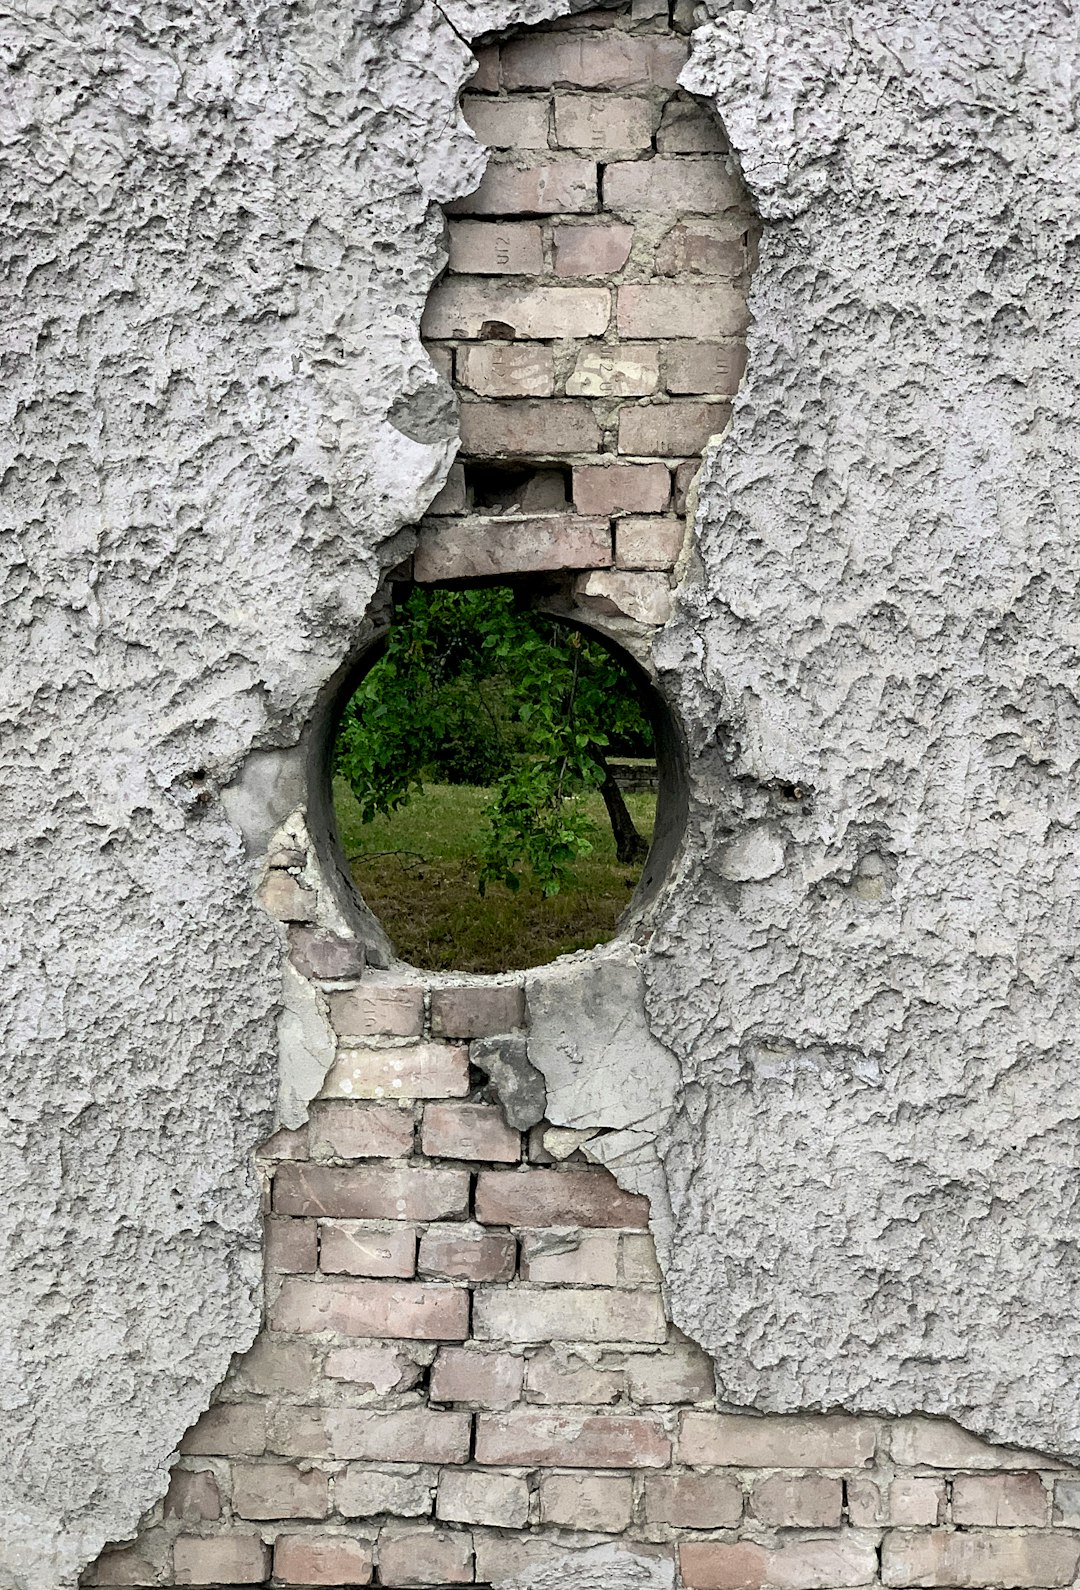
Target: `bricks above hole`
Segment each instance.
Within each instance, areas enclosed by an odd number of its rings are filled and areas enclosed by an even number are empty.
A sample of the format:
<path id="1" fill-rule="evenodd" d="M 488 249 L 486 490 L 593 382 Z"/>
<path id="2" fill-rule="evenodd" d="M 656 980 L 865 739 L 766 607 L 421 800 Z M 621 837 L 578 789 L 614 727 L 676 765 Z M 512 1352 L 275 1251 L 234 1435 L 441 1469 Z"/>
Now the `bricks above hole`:
<path id="1" fill-rule="evenodd" d="M 648 1202 L 644 1198 L 624 1192 L 606 1170 L 589 1168 L 563 1171 L 535 1169 L 519 1172 L 481 1172 L 477 1182 L 476 1201 L 477 1217 L 481 1222 L 523 1228 L 550 1226 L 628 1227 L 642 1229 L 648 1225 Z"/>
<path id="2" fill-rule="evenodd" d="M 421 526 L 414 567 L 418 583 L 550 570 L 607 567 L 612 563 L 611 532 L 608 519 L 553 514 L 536 516 L 446 519 L 426 519 Z"/>
<path id="3" fill-rule="evenodd" d="M 431 1015 L 432 1031 L 436 1036 L 461 1039 L 494 1036 L 521 1026 L 524 1021 L 524 991 L 521 984 L 473 984 L 434 988 L 431 993 Z"/>

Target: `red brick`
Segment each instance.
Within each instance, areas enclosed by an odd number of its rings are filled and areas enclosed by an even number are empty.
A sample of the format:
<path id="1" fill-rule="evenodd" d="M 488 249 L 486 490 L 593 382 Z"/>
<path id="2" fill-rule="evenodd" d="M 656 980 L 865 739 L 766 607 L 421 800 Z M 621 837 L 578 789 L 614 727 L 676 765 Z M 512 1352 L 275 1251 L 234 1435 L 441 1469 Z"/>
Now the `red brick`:
<path id="1" fill-rule="evenodd" d="M 726 1475 L 685 1473 L 676 1475 L 649 1476 L 646 1482 L 646 1518 L 650 1524 L 666 1524 L 673 1527 L 698 1529 L 733 1528 L 739 1524 L 743 1513 L 743 1494 L 740 1484 Z"/>
<path id="2" fill-rule="evenodd" d="M 499 1035 L 521 1026 L 524 1021 L 524 992 L 521 984 L 470 984 L 432 989 L 431 996 L 431 1021 L 433 1035 L 452 1038 L 479 1038 Z"/>
<path id="3" fill-rule="evenodd" d="M 682 551 L 686 534 L 684 519 L 674 516 L 635 516 L 618 519 L 615 531 L 616 565 L 623 569 L 667 570 L 674 567 Z"/>
<path id="4" fill-rule="evenodd" d="M 531 1465 L 576 1468 L 662 1468 L 670 1461 L 670 1444 L 659 1422 L 648 1418 L 623 1415 L 598 1415 L 561 1412 L 542 1413 L 529 1408 L 501 1414 L 480 1414 L 477 1419 L 476 1458 L 479 1463 L 512 1466 Z"/>
<path id="5" fill-rule="evenodd" d="M 473 1551 L 471 1535 L 466 1531 L 419 1527 L 410 1529 L 395 1526 L 382 1530 L 379 1537 L 379 1575 L 381 1584 L 393 1587 L 431 1586 L 449 1584 L 471 1584 L 473 1580 Z"/>
<path id="6" fill-rule="evenodd" d="M 559 155 L 521 167 L 514 161 L 493 156 L 478 188 L 470 195 L 454 200 L 445 207 L 448 214 L 503 216 L 590 213 L 598 208 L 597 166 L 595 162 L 570 155 Z"/>
<path id="7" fill-rule="evenodd" d="M 532 340 L 603 336 L 611 318 L 611 296 L 609 288 L 576 286 L 526 286 L 512 281 L 457 278 L 447 278 L 430 293 L 423 313 L 422 328 L 425 336 L 473 339 L 493 337 Z"/>
<path id="8" fill-rule="evenodd" d="M 556 141 L 561 148 L 611 152 L 617 150 L 651 150 L 655 118 L 652 102 L 644 96 L 621 97 L 607 93 L 560 95 L 553 100 Z"/>
<path id="9" fill-rule="evenodd" d="M 395 1106 L 348 1100 L 316 1102 L 312 1107 L 309 1126 L 312 1157 L 317 1159 L 406 1158 L 412 1153 L 414 1124 L 412 1112 Z"/>
<path id="10" fill-rule="evenodd" d="M 480 142 L 491 148 L 506 149 L 548 149 L 549 106 L 547 98 L 518 96 L 508 99 L 490 99 L 466 94 L 461 101 L 462 114 Z"/>
<path id="11" fill-rule="evenodd" d="M 655 262 L 657 272 L 662 275 L 690 275 L 711 279 L 732 280 L 742 275 L 747 267 L 747 257 L 743 231 L 728 221 L 681 221 L 670 230 L 657 248 Z"/>
<path id="12" fill-rule="evenodd" d="M 593 1168 L 566 1170 L 531 1169 L 521 1172 L 488 1171 L 479 1173 L 476 1195 L 477 1218 L 485 1224 L 503 1224 L 517 1227 L 570 1226 L 647 1228 L 648 1220 L 648 1199 L 624 1192 L 607 1170 Z"/>
<path id="13" fill-rule="evenodd" d="M 423 1032 L 424 1016 L 424 996 L 422 987 L 410 984 L 365 982 L 357 988 L 333 993 L 330 997 L 331 1018 L 336 1031 L 343 1037 L 393 1036 L 398 1037 L 418 1036 Z"/>
<path id="14" fill-rule="evenodd" d="M 1030 1472 L 993 1475 L 959 1474 L 953 1481 L 953 1521 L 959 1525 L 1029 1526 L 1038 1527 L 1047 1524 L 1049 1495 L 1039 1475 Z"/>
<path id="15" fill-rule="evenodd" d="M 461 1340 L 469 1334 L 468 1293 L 460 1288 L 427 1284 L 364 1279 L 335 1281 L 290 1277 L 285 1280 L 271 1312 L 271 1329 L 287 1332 L 311 1333 L 329 1331 L 356 1337 L 431 1340 Z"/>
<path id="16" fill-rule="evenodd" d="M 471 1417 L 468 1413 L 435 1411 L 425 1407 L 396 1410 L 367 1410 L 335 1406 L 282 1406 L 273 1414 L 272 1449 L 282 1456 L 341 1459 L 399 1463 L 463 1463 L 469 1456 Z"/>
<path id="17" fill-rule="evenodd" d="M 945 1586 L 981 1590 L 986 1586 L 1007 1585 L 1016 1590 L 1072 1585 L 1080 1562 L 1080 1536 L 1060 1530 L 1027 1532 L 1011 1531 L 939 1530 L 888 1531 L 882 1545 L 881 1582 L 888 1586 Z"/>
<path id="18" fill-rule="evenodd" d="M 613 570 L 595 572 L 577 577 L 574 593 L 596 612 L 624 616 L 639 624 L 658 625 L 666 623 L 671 616 L 672 604 L 670 585 L 666 575 L 653 572 Z"/>
<path id="19" fill-rule="evenodd" d="M 659 348 L 654 344 L 623 344 L 586 345 L 578 354 L 574 370 L 566 381 L 567 396 L 602 397 L 644 396 L 654 393 L 659 385 Z"/>
<path id="20" fill-rule="evenodd" d="M 454 273 L 492 276 L 539 275 L 544 271 L 543 242 L 541 227 L 535 222 L 485 221 L 458 220 L 449 225 L 449 269 Z"/>
<path id="21" fill-rule="evenodd" d="M 690 1465 L 777 1468 L 857 1468 L 873 1460 L 877 1435 L 872 1421 L 839 1415 L 771 1416 L 690 1412 L 683 1415 L 678 1446 L 679 1461 Z"/>
<path id="22" fill-rule="evenodd" d="M 598 222 L 592 225 L 574 225 L 556 226 L 553 231 L 555 254 L 555 275 L 562 277 L 608 276 L 620 272 L 628 262 L 634 238 L 634 228 L 629 225 Z"/>
<path id="23" fill-rule="evenodd" d="M 746 363 L 745 344 L 685 343 L 670 343 L 665 350 L 665 383 L 667 390 L 675 394 L 712 393 L 734 395 L 738 390 Z"/>
<path id="24" fill-rule="evenodd" d="M 729 147 L 723 126 L 718 116 L 705 106 L 694 101 L 674 98 L 665 105 L 655 142 L 659 153 L 725 153 Z"/>
<path id="25" fill-rule="evenodd" d="M 265 1450 L 265 1414 L 261 1405 L 218 1403 L 206 1410 L 194 1427 L 185 1434 L 180 1446 L 181 1454 L 196 1456 L 258 1456 Z"/>
<path id="26" fill-rule="evenodd" d="M 669 468 L 663 463 L 643 464 L 614 463 L 612 464 L 575 466 L 573 473 L 574 502 L 578 512 L 583 514 L 660 513 L 667 507 L 671 493 L 671 480 Z"/>
<path id="27" fill-rule="evenodd" d="M 775 1527 L 821 1527 L 838 1528 L 841 1520 L 843 1501 L 843 1487 L 840 1479 L 821 1475 L 796 1476 L 775 1474 L 755 1482 L 751 1505 L 753 1515 L 764 1524 Z"/>
<path id="28" fill-rule="evenodd" d="M 342 1274 L 375 1277 L 409 1278 L 415 1273 L 416 1235 L 412 1226 L 402 1225 L 381 1229 L 361 1224 L 321 1222 L 319 1229 L 320 1244 L 319 1267 L 325 1274 Z"/>
<path id="29" fill-rule="evenodd" d="M 603 202 L 605 210 L 628 216 L 646 213 L 650 215 L 677 214 L 688 211 L 710 216 L 745 202 L 745 194 L 739 179 L 728 173 L 723 162 L 716 159 L 659 155 L 651 159 L 609 163 L 605 168 L 603 179 Z"/>
<path id="30" fill-rule="evenodd" d="M 327 1475 L 316 1470 L 302 1472 L 289 1464 L 235 1465 L 233 1469 L 232 1502 L 234 1512 L 243 1519 L 256 1521 L 295 1518 L 318 1520 L 327 1517 L 330 1511 L 329 1480 Z"/>
<path id="31" fill-rule="evenodd" d="M 607 1230 L 567 1231 L 523 1232 L 522 1240 L 520 1274 L 522 1279 L 538 1285 L 570 1285 L 614 1287 L 618 1280 L 619 1232 Z"/>
<path id="32" fill-rule="evenodd" d="M 279 1213 L 376 1220 L 435 1220 L 465 1214 L 468 1205 L 469 1173 L 455 1168 L 423 1166 L 361 1166 L 346 1168 L 286 1163 L 276 1172 L 273 1189 L 274 1207 Z"/>
<path id="33" fill-rule="evenodd" d="M 165 1518 L 177 1518 L 187 1522 L 215 1521 L 221 1514 L 220 1492 L 216 1478 L 210 1470 L 193 1471 L 175 1468 L 171 1473 L 169 1486 L 164 1505 Z"/>
<path id="34" fill-rule="evenodd" d="M 688 45 L 682 40 L 655 36 L 631 37 L 621 33 L 554 37 L 547 31 L 509 41 L 502 48 L 503 81 L 508 88 L 567 86 L 605 90 L 675 88 L 679 74 L 688 57 Z"/>
<path id="35" fill-rule="evenodd" d="M 512 399 L 503 401 L 462 403 L 459 416 L 462 449 L 465 454 L 484 457 L 562 455 L 599 451 L 602 438 L 600 427 L 589 405 L 571 400 Z"/>
<path id="36" fill-rule="evenodd" d="M 507 1126 L 498 1106 L 469 1103 L 429 1104 L 425 1110 L 421 1133 L 421 1146 L 424 1154 L 433 1157 L 516 1163 L 521 1159 L 521 1134 Z"/>
<path id="37" fill-rule="evenodd" d="M 258 1151 L 259 1158 L 264 1160 L 285 1159 L 306 1159 L 308 1155 L 308 1129 L 306 1124 L 296 1129 L 279 1129 Z"/>
<path id="38" fill-rule="evenodd" d="M 299 926 L 291 929 L 289 934 L 290 958 L 303 975 L 318 980 L 337 981 L 360 977 L 364 971 L 365 961 L 364 946 L 357 940 L 340 936 L 326 930 Z"/>
<path id="39" fill-rule="evenodd" d="M 174 1545 L 174 1579 L 178 1585 L 237 1585 L 260 1584 L 268 1577 L 270 1565 L 270 1552 L 260 1539 L 252 1535 L 234 1534 L 214 1538 L 179 1536 Z"/>
<path id="40" fill-rule="evenodd" d="M 472 1347 L 445 1347 L 440 1349 L 431 1371 L 430 1396 L 434 1402 L 466 1403 L 489 1409 L 505 1409 L 521 1398 L 524 1369 L 524 1357 L 502 1352 L 484 1352 Z"/>
<path id="41" fill-rule="evenodd" d="M 442 1521 L 520 1529 L 526 1527 L 529 1519 L 530 1501 L 528 1483 L 523 1477 L 482 1470 L 446 1470 L 440 1476 L 436 1515 Z"/>
<path id="42" fill-rule="evenodd" d="M 274 1575 L 281 1583 L 308 1586 L 343 1586 L 370 1583 L 372 1575 L 373 1549 L 368 1542 L 344 1535 L 316 1535 L 307 1531 L 303 1534 L 282 1536 L 277 1539 L 274 1549 Z"/>
<path id="43" fill-rule="evenodd" d="M 766 1583 L 775 1590 L 839 1590 L 876 1582 L 877 1557 L 873 1539 L 843 1533 L 827 1538 L 811 1538 L 771 1549 L 747 1542 L 735 1545 L 712 1541 L 684 1542 L 679 1547 L 680 1568 L 687 1590 L 757 1590 Z"/>
<path id="44" fill-rule="evenodd" d="M 512 1279 L 516 1265 L 516 1245 L 513 1237 L 502 1233 L 491 1233 L 469 1222 L 444 1225 L 430 1225 L 421 1239 L 418 1267 L 421 1274 L 472 1281 L 494 1281 Z"/>
<path id="45" fill-rule="evenodd" d="M 551 514 L 540 516 L 472 517 L 460 519 L 424 520 L 415 557 L 415 578 L 420 583 L 506 574 L 608 566 L 612 560 L 610 527 L 606 518 Z"/>
<path id="46" fill-rule="evenodd" d="M 264 1255 L 267 1274 L 296 1273 L 313 1273 L 317 1267 L 317 1227 L 313 1221 L 288 1218 L 268 1217 L 264 1222 Z"/>
<path id="47" fill-rule="evenodd" d="M 554 363 L 552 351 L 547 345 L 520 343 L 491 343 L 462 348 L 458 353 L 459 385 L 484 397 L 550 396 L 554 390 Z"/>
<path id="48" fill-rule="evenodd" d="M 674 400 L 664 403 L 625 406 L 619 416 L 618 445 L 620 453 L 633 455 L 677 457 L 704 451 L 710 440 L 724 431 L 730 419 L 731 405 L 726 402 L 706 402 Z"/>
<path id="49" fill-rule="evenodd" d="M 685 337 L 708 341 L 740 335 L 747 327 L 748 313 L 744 295 L 730 285 L 656 281 L 643 284 L 625 284 L 618 287 L 618 327 L 621 337 L 660 338 Z M 580 288 L 566 291 L 590 291 Z"/>
<path id="50" fill-rule="evenodd" d="M 328 1098 L 374 1099 L 401 1102 L 413 1099 L 466 1096 L 469 1090 L 468 1054 L 466 1048 L 440 1043 L 417 1043 L 378 1049 L 342 1047 L 324 1082 L 321 1096 Z"/>
<path id="51" fill-rule="evenodd" d="M 541 1516 L 545 1523 L 583 1530 L 618 1533 L 630 1525 L 632 1509 L 632 1478 L 627 1475 L 596 1475 L 577 1473 L 573 1474 L 543 1474 L 540 1481 Z"/>

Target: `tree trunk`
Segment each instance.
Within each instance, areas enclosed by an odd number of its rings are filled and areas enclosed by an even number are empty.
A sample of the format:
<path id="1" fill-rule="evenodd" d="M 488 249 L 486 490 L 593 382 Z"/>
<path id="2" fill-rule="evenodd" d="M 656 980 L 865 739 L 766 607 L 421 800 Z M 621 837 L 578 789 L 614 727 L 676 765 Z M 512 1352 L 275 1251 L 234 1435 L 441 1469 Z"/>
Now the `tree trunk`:
<path id="1" fill-rule="evenodd" d="M 606 758 L 594 751 L 593 753 L 603 770 L 604 778 L 600 792 L 605 804 L 615 842 L 617 861 L 627 864 L 643 862 L 648 852 L 648 843 L 637 830 L 617 782 L 608 765 Z"/>

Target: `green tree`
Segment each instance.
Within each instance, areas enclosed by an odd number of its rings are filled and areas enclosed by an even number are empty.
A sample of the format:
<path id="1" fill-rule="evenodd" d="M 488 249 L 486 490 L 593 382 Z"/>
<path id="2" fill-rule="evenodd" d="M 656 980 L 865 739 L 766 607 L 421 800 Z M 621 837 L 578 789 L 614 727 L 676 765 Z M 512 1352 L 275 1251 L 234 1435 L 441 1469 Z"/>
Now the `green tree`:
<path id="1" fill-rule="evenodd" d="M 519 605 L 511 589 L 452 590 L 415 587 L 397 611 L 383 655 L 367 673 L 346 707 L 335 748 L 337 770 L 349 783 L 365 821 L 397 809 L 423 788 L 424 777 L 492 786 L 480 863 L 480 887 L 497 880 L 516 890 L 526 880 L 550 896 L 568 880 L 574 862 L 592 849 L 583 795 L 597 789 L 604 800 L 620 862 L 640 862 L 648 848 L 632 820 L 606 757 L 612 748 L 644 754 L 652 749 L 651 729 L 630 678 L 608 650 L 573 627 Z"/>

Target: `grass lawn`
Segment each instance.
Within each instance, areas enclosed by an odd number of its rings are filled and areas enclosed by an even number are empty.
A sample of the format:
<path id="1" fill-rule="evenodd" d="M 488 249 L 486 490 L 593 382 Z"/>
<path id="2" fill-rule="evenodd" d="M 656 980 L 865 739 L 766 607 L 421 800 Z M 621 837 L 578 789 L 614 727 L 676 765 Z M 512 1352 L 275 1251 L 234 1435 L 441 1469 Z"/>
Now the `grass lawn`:
<path id="1" fill-rule="evenodd" d="M 341 842 L 359 891 L 383 924 L 402 959 L 424 969 L 494 972 L 544 964 L 563 954 L 611 939 L 640 873 L 640 868 L 618 864 L 603 803 L 597 793 L 586 804 L 594 825 L 593 852 L 578 864 L 573 884 L 549 900 L 523 887 L 516 895 L 497 883 L 481 897 L 477 885 L 478 868 L 474 856 L 481 844 L 482 810 L 489 800 L 488 790 L 470 786 L 429 785 L 393 817 L 364 824 L 346 782 L 335 780 L 334 801 Z M 651 839 L 655 809 L 654 794 L 630 794 L 625 798 L 639 832 Z"/>

